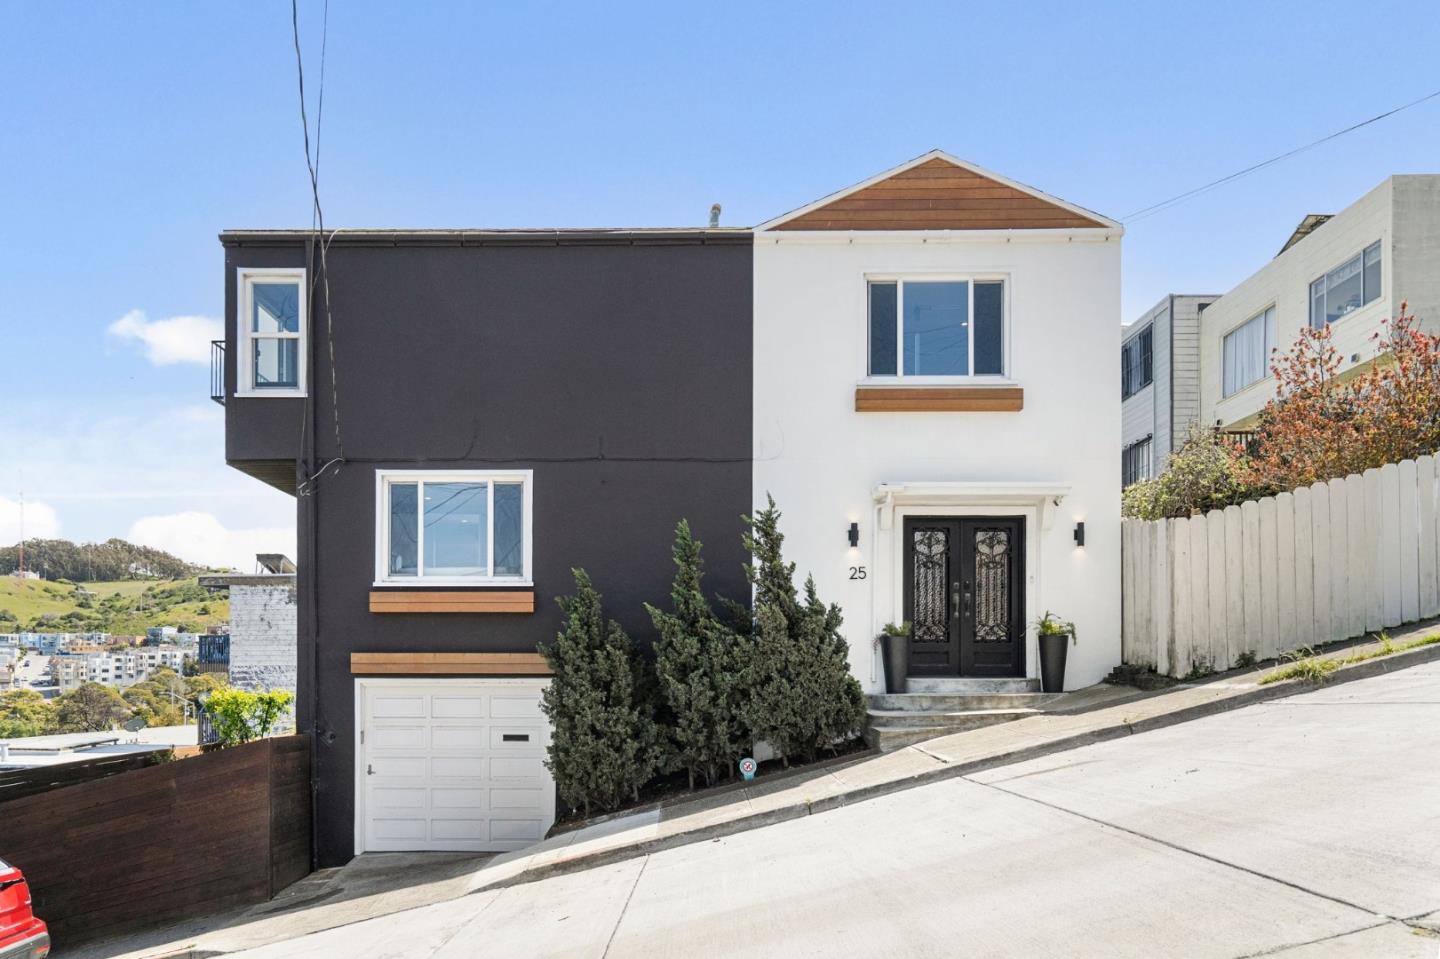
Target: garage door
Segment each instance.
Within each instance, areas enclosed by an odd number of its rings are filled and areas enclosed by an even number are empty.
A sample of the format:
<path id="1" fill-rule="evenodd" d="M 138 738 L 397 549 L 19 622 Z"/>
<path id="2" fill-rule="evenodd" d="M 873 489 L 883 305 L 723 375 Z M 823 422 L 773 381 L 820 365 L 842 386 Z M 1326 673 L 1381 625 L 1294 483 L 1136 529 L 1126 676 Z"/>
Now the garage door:
<path id="1" fill-rule="evenodd" d="M 552 777 L 543 764 L 550 728 L 539 707 L 543 680 L 358 680 L 362 729 L 357 789 L 357 851 L 410 851 L 415 850 L 504 851 L 522 848 L 542 839 L 555 819 L 555 791 Z"/>

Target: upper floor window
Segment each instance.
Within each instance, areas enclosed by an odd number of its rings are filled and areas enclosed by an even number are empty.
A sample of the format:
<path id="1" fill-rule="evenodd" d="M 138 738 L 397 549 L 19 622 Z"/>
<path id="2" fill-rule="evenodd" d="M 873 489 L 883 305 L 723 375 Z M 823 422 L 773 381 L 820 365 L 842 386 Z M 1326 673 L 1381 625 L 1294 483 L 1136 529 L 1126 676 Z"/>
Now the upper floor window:
<path id="1" fill-rule="evenodd" d="M 305 394 L 305 368 L 307 324 L 305 290 L 305 271 L 301 269 L 242 269 L 239 274 L 238 317 L 237 394 L 244 396 L 299 396 Z"/>
<path id="2" fill-rule="evenodd" d="M 1268 362 L 1276 343 L 1276 312 L 1273 304 L 1224 336 L 1222 348 L 1222 363 L 1223 395 L 1228 396 L 1268 376 Z"/>
<path id="3" fill-rule="evenodd" d="M 1381 245 L 1378 241 L 1310 284 L 1310 327 L 1320 329 L 1378 298 L 1381 291 Z"/>
<path id="4" fill-rule="evenodd" d="M 377 472 L 376 582 L 384 584 L 429 584 L 472 585 L 492 583 L 523 583 L 531 580 L 531 472 L 472 470 L 440 473 L 388 470 Z"/>
<path id="5" fill-rule="evenodd" d="M 1153 325 L 1127 340 L 1122 346 L 1122 399 L 1128 398 L 1153 382 Z"/>
<path id="6" fill-rule="evenodd" d="M 876 279 L 869 282 L 869 375 L 874 376 L 931 377 L 958 377 L 1005 374 L 1005 280 L 971 277 L 962 279 Z"/>

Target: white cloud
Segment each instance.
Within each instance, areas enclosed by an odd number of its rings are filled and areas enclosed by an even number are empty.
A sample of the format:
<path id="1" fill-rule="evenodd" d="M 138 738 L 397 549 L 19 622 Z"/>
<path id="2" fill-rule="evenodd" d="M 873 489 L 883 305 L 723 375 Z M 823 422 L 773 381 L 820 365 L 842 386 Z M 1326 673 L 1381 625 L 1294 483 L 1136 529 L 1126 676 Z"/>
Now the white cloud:
<path id="1" fill-rule="evenodd" d="M 44 502 L 30 501 L 25 503 L 23 536 L 27 539 L 42 538 L 58 538 L 60 530 L 60 523 L 56 511 Z M 19 501 L 0 497 L 0 546 L 15 545 L 21 538 L 21 510 Z"/>
<path id="2" fill-rule="evenodd" d="M 213 513 L 188 511 L 173 514 L 142 517 L 133 523 L 126 538 L 132 542 L 164 550 L 191 562 L 214 567 L 233 568 L 248 572 L 253 570 L 257 552 L 280 552 L 294 559 L 296 538 L 294 527 L 227 528 Z"/>
<path id="3" fill-rule="evenodd" d="M 147 358 L 153 364 L 162 366 L 180 363 L 206 364 L 210 361 L 210 342 L 224 337 L 222 320 L 201 316 L 179 316 L 150 322 L 142 310 L 131 310 L 108 327 L 110 335 L 142 344 Z"/>

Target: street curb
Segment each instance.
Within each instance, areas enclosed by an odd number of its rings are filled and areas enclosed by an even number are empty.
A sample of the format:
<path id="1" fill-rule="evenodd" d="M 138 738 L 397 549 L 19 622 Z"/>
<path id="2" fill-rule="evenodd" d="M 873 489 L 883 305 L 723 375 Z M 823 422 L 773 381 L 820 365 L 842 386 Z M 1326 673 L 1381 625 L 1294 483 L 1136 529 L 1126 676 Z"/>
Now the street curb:
<path id="1" fill-rule="evenodd" d="M 536 864 L 509 876 L 478 886 L 467 895 L 520 885 L 638 858 L 669 849 L 715 839 L 840 808 L 890 794 L 983 771 L 1211 716 L 1261 702 L 1301 694 L 1356 680 L 1364 679 L 1440 659 L 1440 643 L 1435 644 L 1339 667 L 1323 684 L 1310 684 L 1297 680 L 1284 680 L 1132 723 L 1124 722 L 974 760 L 944 764 L 935 770 L 854 789 L 845 793 L 746 816 L 670 836 L 646 840 L 562 862 Z"/>

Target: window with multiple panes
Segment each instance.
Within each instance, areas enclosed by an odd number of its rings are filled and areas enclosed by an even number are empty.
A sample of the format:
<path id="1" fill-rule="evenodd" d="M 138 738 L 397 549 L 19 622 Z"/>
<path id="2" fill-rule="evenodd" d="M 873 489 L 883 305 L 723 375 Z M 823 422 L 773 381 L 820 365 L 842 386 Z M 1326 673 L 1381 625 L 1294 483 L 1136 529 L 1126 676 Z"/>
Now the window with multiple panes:
<path id="1" fill-rule="evenodd" d="M 407 471 L 381 471 L 378 475 L 377 582 L 397 584 L 440 582 L 458 584 L 525 582 L 530 581 L 531 472 L 469 471 L 438 473 Z"/>
<path id="2" fill-rule="evenodd" d="M 255 396 L 274 395 L 303 395 L 305 390 L 305 339 L 307 331 L 304 270 L 284 269 L 280 270 L 241 270 L 238 294 L 238 394 Z"/>
<path id="3" fill-rule="evenodd" d="M 869 284 L 869 376 L 931 377 L 1005 376 L 1005 280 L 975 277 L 962 279 L 928 280 L 872 280 Z"/>
<path id="4" fill-rule="evenodd" d="M 1222 379 L 1223 395 L 1228 396 L 1266 377 L 1269 372 L 1269 361 L 1276 344 L 1276 310 L 1272 305 L 1225 335 L 1222 344 Z"/>
<path id="5" fill-rule="evenodd" d="M 1380 297 L 1382 276 L 1381 245 L 1379 240 L 1310 284 L 1310 327 L 1320 329 Z"/>
<path id="6" fill-rule="evenodd" d="M 1122 399 L 1129 397 L 1150 384 L 1153 380 L 1153 325 L 1133 336 L 1122 345 Z"/>
<path id="7" fill-rule="evenodd" d="M 1122 450 L 1122 486 L 1127 486 L 1153 476 L 1152 436 L 1148 436 L 1127 446 Z"/>

